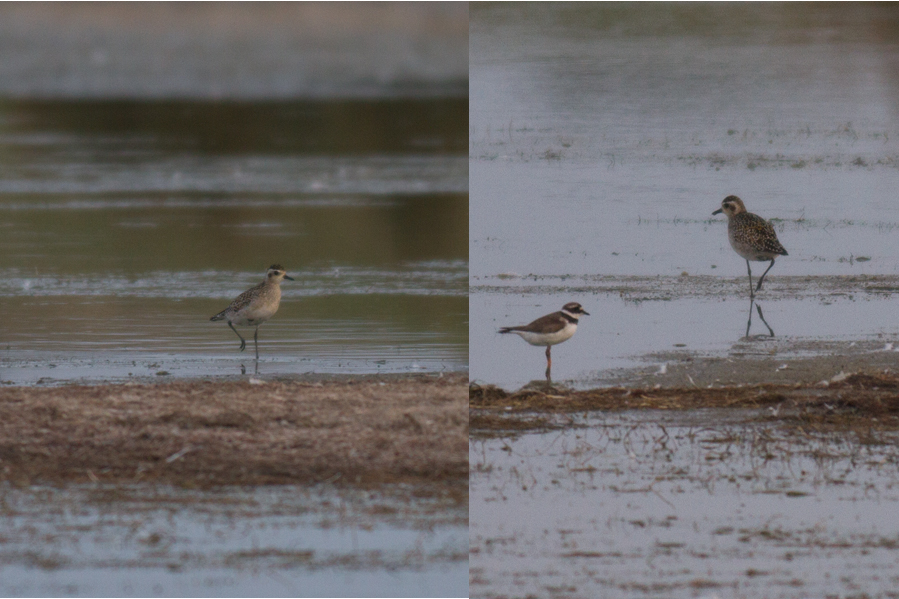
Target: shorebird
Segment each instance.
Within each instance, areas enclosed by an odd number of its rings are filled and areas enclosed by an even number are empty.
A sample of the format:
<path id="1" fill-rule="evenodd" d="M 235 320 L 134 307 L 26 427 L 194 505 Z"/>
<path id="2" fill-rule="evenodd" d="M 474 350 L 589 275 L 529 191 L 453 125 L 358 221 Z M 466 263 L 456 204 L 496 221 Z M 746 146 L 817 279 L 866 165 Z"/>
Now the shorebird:
<path id="1" fill-rule="evenodd" d="M 517 334 L 531 345 L 538 346 L 546 346 L 547 367 L 545 374 L 548 381 L 551 377 L 551 346 L 568 340 L 576 333 L 580 315 L 589 315 L 578 302 L 569 302 L 564 305 L 561 311 L 555 312 L 541 317 L 526 325 L 500 328 L 498 333 L 513 333 Z"/>
<path id="2" fill-rule="evenodd" d="M 755 214 L 747 212 L 744 204 L 740 198 L 734 195 L 730 195 L 723 200 L 720 208 L 711 214 L 716 215 L 723 212 L 728 218 L 728 238 L 733 249 L 746 260 L 749 277 L 750 297 L 754 297 L 755 292 L 760 290 L 765 276 L 772 267 L 777 256 L 789 254 L 779 241 L 773 226 L 767 221 Z M 754 291 L 752 285 L 750 261 L 770 261 L 770 265 L 759 279 Z"/>
<path id="3" fill-rule="evenodd" d="M 265 279 L 259 284 L 242 293 L 224 310 L 210 318 L 210 321 L 227 320 L 228 324 L 241 340 L 240 351 L 245 351 L 246 341 L 234 327 L 235 324 L 239 326 L 255 326 L 254 340 L 257 361 L 259 357 L 258 348 L 258 327 L 276 313 L 279 307 L 281 295 L 280 282 L 285 279 L 293 281 L 279 264 L 274 264 L 268 268 Z"/>

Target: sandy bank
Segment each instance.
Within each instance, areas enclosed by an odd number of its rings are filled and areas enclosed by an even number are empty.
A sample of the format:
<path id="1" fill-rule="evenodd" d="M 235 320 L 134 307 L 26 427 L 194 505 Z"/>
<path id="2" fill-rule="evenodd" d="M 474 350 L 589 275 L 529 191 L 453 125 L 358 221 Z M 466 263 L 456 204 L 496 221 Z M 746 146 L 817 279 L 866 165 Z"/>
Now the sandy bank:
<path id="1" fill-rule="evenodd" d="M 869 439 L 874 432 L 894 432 L 899 430 L 899 375 L 870 371 L 839 375 L 828 382 L 779 384 L 766 383 L 702 388 L 697 387 L 607 388 L 580 390 L 532 385 L 511 393 L 497 387 L 472 384 L 469 389 L 470 423 L 472 436 L 501 436 L 520 431 L 542 431 L 572 425 L 565 417 L 593 411 L 618 412 L 624 410 L 658 410 L 662 411 L 720 409 L 737 409 L 746 411 L 748 420 L 775 420 L 806 435 L 828 431 L 854 432 L 860 439 Z M 715 425 L 716 414 L 706 425 Z"/>
<path id="2" fill-rule="evenodd" d="M 158 384 L 125 384 L 47 388 L 13 387 L 0 389 L 0 478 L 20 485 L 34 482 L 93 481 L 113 482 L 156 481 L 191 487 L 236 484 L 273 484 L 330 482 L 366 485 L 394 482 L 430 483 L 455 488 L 468 483 L 468 419 L 464 408 L 465 388 L 461 374 L 355 378 L 314 381 L 187 381 Z"/>

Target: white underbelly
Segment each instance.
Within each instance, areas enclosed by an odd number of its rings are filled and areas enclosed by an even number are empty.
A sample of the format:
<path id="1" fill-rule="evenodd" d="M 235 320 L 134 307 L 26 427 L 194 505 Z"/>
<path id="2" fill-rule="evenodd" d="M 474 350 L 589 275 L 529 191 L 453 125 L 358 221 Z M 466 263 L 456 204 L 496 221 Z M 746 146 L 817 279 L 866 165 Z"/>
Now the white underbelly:
<path id="1" fill-rule="evenodd" d="M 270 306 L 255 307 L 251 305 L 236 313 L 231 319 L 231 323 L 238 326 L 257 326 L 263 323 L 272 317 L 277 312 L 278 304 Z"/>
<path id="2" fill-rule="evenodd" d="M 548 346 L 557 344 L 567 340 L 573 336 L 577 329 L 576 324 L 568 323 L 566 327 L 555 333 L 547 334 L 539 334 L 531 332 L 521 331 L 513 331 L 520 336 L 531 345 L 540 346 Z"/>

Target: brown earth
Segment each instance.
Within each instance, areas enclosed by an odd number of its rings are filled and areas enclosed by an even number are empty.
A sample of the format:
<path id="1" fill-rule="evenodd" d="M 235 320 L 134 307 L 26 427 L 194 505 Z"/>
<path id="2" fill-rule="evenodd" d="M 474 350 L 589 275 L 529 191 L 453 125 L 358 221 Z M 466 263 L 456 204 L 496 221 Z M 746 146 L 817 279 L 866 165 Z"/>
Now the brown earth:
<path id="1" fill-rule="evenodd" d="M 361 377 L 341 380 L 229 382 L 187 381 L 159 384 L 72 385 L 54 388 L 0 387 L 0 479 L 23 485 L 35 482 L 93 481 L 114 482 L 154 481 L 189 487 L 225 485 L 334 482 L 361 485 L 401 482 L 433 484 L 435 494 L 458 494 L 461 500 L 467 500 L 468 458 L 468 420 L 464 405 L 464 382 L 461 374 L 443 376 Z"/>
<path id="2" fill-rule="evenodd" d="M 567 425 L 553 416 L 594 411 L 651 410 L 695 410 L 709 408 L 769 409 L 763 416 L 809 430 L 854 430 L 861 432 L 899 430 L 899 374 L 878 372 L 858 372 L 839 377 L 827 383 L 755 384 L 706 388 L 624 388 L 620 387 L 583 390 L 573 390 L 549 386 L 530 386 L 511 393 L 492 385 L 482 386 L 474 384 L 469 385 L 470 429 L 474 435 L 502 435 L 524 430 L 543 430 Z"/>

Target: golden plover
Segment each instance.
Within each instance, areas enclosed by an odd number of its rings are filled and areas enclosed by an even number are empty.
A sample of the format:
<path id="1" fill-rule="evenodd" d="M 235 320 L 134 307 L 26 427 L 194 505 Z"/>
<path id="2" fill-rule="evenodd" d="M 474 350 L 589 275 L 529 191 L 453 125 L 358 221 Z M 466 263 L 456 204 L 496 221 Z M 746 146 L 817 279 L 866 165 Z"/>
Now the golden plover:
<path id="1" fill-rule="evenodd" d="M 772 267 L 777 256 L 789 254 L 779 241 L 773 226 L 767 221 L 755 214 L 747 212 L 744 204 L 741 199 L 733 195 L 729 195 L 722 202 L 721 208 L 711 214 L 716 215 L 723 212 L 728 218 L 728 238 L 733 249 L 746 260 L 749 277 L 750 291 L 750 298 L 754 297 L 754 292 L 760 290 L 765 276 Z M 754 291 L 752 285 L 750 261 L 770 261 L 770 265 L 759 279 Z"/>
<path id="2" fill-rule="evenodd" d="M 266 276 L 263 282 L 251 288 L 238 296 L 226 309 L 210 318 L 210 321 L 227 320 L 228 324 L 241 340 L 240 351 L 245 351 L 246 341 L 234 327 L 235 324 L 239 326 L 255 326 L 254 340 L 256 351 L 256 357 L 258 361 L 258 327 L 274 315 L 279 307 L 281 295 L 280 282 L 285 279 L 293 281 L 286 273 L 282 266 L 274 263 L 267 271 Z"/>
<path id="3" fill-rule="evenodd" d="M 516 333 L 531 345 L 538 346 L 546 346 L 547 367 L 545 374 L 548 381 L 551 377 L 551 346 L 566 341 L 576 333 L 580 315 L 589 315 L 578 302 L 569 302 L 563 306 L 562 310 L 541 317 L 526 325 L 500 328 L 498 333 Z"/>

